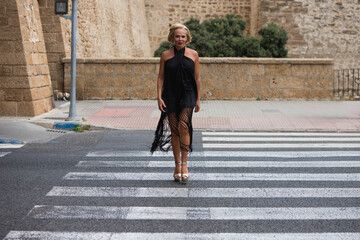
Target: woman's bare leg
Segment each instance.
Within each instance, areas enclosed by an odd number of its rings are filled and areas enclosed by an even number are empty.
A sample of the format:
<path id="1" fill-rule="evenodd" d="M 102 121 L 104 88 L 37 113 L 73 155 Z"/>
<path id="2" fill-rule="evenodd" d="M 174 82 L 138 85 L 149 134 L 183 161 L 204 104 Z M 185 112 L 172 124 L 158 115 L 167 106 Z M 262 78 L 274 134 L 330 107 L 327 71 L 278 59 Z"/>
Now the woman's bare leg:
<path id="1" fill-rule="evenodd" d="M 180 142 L 181 158 L 182 164 L 181 173 L 184 174 L 188 174 L 187 162 L 188 158 L 188 153 L 190 150 L 190 131 L 192 131 L 191 126 L 190 124 L 191 120 L 192 109 L 188 108 L 182 110 L 179 117 L 179 126 L 178 126 L 180 137 Z"/>
<path id="2" fill-rule="evenodd" d="M 176 114 L 169 114 L 169 122 L 171 130 L 171 141 L 173 154 L 175 162 L 175 166 L 174 175 L 177 174 L 181 173 L 181 165 L 179 164 L 180 162 L 180 138 L 178 128 L 178 120 Z"/>

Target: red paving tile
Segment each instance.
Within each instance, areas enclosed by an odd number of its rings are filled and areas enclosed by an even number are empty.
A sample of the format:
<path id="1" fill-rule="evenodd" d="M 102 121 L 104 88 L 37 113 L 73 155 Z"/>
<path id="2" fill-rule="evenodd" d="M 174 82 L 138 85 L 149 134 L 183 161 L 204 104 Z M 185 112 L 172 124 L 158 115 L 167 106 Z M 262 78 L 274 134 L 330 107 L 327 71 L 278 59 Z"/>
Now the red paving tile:
<path id="1" fill-rule="evenodd" d="M 193 121 L 194 129 L 223 130 L 307 130 L 355 130 L 360 128 L 360 123 L 357 118 L 288 118 L 261 118 L 251 117 L 247 118 L 219 117 L 198 117 L 194 114 Z M 157 124 L 161 113 L 154 114 L 157 110 L 156 106 L 127 106 L 122 107 L 106 106 L 88 118 L 87 123 L 93 125 L 119 129 L 156 129 Z"/>

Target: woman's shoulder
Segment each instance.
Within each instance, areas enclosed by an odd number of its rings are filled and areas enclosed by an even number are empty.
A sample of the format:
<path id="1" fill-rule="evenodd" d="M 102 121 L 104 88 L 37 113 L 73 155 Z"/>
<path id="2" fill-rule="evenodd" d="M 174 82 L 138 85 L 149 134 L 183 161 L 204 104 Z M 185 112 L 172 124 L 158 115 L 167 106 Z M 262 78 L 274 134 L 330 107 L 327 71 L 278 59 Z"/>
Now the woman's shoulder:
<path id="1" fill-rule="evenodd" d="M 162 52 L 161 57 L 165 58 L 165 59 L 172 55 L 173 55 L 173 49 L 171 48 Z"/>
<path id="2" fill-rule="evenodd" d="M 188 51 L 192 54 L 196 56 L 197 54 L 198 56 L 198 52 L 195 50 L 188 47 L 187 46 Z"/>

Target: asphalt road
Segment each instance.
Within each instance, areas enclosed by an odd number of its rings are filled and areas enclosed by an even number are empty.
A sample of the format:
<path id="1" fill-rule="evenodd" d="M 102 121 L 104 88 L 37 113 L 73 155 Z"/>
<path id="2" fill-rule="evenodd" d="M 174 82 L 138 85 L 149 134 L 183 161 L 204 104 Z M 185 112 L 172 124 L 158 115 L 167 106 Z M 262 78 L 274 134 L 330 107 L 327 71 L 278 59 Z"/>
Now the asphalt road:
<path id="1" fill-rule="evenodd" d="M 30 142 L 19 148 L 7 148 L 4 144 L 0 151 L 0 239 L 203 239 L 360 239 L 360 134 L 308 133 L 232 133 L 194 132 L 194 151 L 189 158 L 190 182 L 186 184 L 172 182 L 173 162 L 170 154 L 157 153 L 152 156 L 148 152 L 154 132 L 144 131 L 107 131 L 102 132 L 68 133 L 55 133 L 51 136 L 43 136 L 47 140 Z"/>

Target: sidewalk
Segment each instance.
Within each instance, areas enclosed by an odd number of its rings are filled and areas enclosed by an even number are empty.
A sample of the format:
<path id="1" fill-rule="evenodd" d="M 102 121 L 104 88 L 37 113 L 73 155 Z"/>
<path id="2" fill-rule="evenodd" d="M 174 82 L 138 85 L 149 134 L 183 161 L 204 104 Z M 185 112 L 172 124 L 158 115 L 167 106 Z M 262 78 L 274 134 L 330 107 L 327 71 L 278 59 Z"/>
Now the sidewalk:
<path id="1" fill-rule="evenodd" d="M 360 101 L 221 101 L 201 101 L 201 112 L 193 114 L 193 125 L 195 130 L 208 130 L 213 131 L 217 130 L 228 131 L 353 131 L 360 132 Z M 153 100 L 111 100 L 107 101 L 99 100 L 76 101 L 77 116 L 82 120 L 77 124 L 88 125 L 95 127 L 114 129 L 141 130 L 155 130 L 161 112 L 157 108 L 157 102 Z M 57 102 L 58 107 L 49 112 L 30 119 L 31 123 L 52 127 L 57 124 L 65 123 L 69 110 L 70 102 Z"/>

